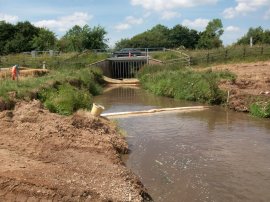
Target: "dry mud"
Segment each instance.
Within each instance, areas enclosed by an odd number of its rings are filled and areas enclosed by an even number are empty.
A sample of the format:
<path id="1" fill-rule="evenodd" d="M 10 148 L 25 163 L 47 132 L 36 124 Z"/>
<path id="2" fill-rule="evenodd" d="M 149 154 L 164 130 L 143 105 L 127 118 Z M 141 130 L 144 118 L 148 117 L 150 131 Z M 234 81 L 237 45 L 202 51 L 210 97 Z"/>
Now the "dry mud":
<path id="1" fill-rule="evenodd" d="M 249 63 L 235 64 L 229 64 L 212 67 L 212 70 L 227 70 L 232 72 L 237 75 L 237 79 L 232 82 L 228 81 L 224 81 L 219 84 L 222 90 L 229 91 L 229 100 L 228 104 L 230 108 L 239 111 L 248 112 L 250 104 L 257 101 L 270 101 L 270 61 L 266 61 L 264 62 Z"/>
<path id="2" fill-rule="evenodd" d="M 150 199 L 143 186 L 135 175 L 129 171 L 121 161 L 120 154 L 128 152 L 128 147 L 125 139 L 118 134 L 116 128 L 107 120 L 93 117 L 85 112 L 79 112 L 70 117 L 65 117 L 51 113 L 43 108 L 42 104 L 35 100 L 28 103 L 24 102 L 17 103 L 14 111 L 6 111 L 0 112 L 0 201 L 114 201 L 144 201 Z"/>

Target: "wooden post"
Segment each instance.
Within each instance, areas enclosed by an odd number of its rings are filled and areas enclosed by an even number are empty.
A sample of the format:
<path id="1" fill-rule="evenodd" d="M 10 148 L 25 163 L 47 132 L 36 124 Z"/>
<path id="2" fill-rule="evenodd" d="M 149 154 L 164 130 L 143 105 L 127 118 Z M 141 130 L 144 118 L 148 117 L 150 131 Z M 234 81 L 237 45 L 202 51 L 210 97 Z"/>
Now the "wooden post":
<path id="1" fill-rule="evenodd" d="M 227 94 L 227 105 L 229 103 L 230 91 L 228 89 Z"/>
<path id="2" fill-rule="evenodd" d="M 207 63 L 209 63 L 210 55 L 208 50 L 207 57 Z"/>
<path id="3" fill-rule="evenodd" d="M 244 47 L 243 52 L 243 57 L 246 57 L 246 47 Z"/>
<path id="4" fill-rule="evenodd" d="M 225 53 L 225 62 L 228 58 L 228 50 L 226 48 Z"/>
<path id="5" fill-rule="evenodd" d="M 261 50 L 261 55 L 263 55 L 264 49 L 262 45 Z"/>

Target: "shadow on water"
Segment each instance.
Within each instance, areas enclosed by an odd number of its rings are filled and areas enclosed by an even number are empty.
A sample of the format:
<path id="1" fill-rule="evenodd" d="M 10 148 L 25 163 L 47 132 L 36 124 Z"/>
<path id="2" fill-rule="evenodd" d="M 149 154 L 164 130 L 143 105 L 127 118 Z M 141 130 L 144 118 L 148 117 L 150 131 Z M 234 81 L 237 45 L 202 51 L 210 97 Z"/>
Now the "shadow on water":
<path id="1" fill-rule="evenodd" d="M 199 112 L 158 114 L 151 116 L 123 118 L 118 120 L 120 127 L 128 132 L 127 140 L 132 153 L 125 157 L 127 166 L 138 175 L 155 201 L 253 201 L 270 201 L 270 160 L 269 156 L 270 150 L 270 121 L 255 118 L 243 113 L 238 113 L 219 107 L 211 107 L 211 109 Z M 105 106 L 108 112 L 114 112 L 140 110 L 162 107 L 173 107 L 198 105 L 198 103 L 183 102 L 168 98 L 154 96 L 140 89 L 119 88 L 107 92 L 101 96 L 97 97 L 95 101 Z"/>

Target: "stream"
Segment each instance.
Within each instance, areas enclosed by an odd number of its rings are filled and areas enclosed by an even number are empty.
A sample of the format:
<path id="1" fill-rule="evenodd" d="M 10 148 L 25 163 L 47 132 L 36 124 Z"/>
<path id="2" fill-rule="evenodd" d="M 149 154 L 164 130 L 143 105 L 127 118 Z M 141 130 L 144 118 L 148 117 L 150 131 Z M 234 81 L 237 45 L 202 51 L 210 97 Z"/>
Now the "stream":
<path id="1" fill-rule="evenodd" d="M 118 124 L 127 134 L 127 140 L 131 153 L 123 157 L 126 164 L 140 179 L 155 201 L 172 202 L 214 201 L 218 202 L 229 201 L 247 201 L 254 202 L 261 201 L 270 202 L 270 120 L 256 118 L 244 113 L 235 112 L 219 106 L 214 106 L 204 111 L 163 113 L 159 113 L 145 116 L 135 116 L 116 119 Z M 128 88 L 108 88 L 103 95 L 95 97 L 95 102 L 106 107 L 105 112 L 118 112 L 144 110 L 158 108 L 189 106 L 201 105 L 202 104 L 155 96 L 137 87 Z"/>

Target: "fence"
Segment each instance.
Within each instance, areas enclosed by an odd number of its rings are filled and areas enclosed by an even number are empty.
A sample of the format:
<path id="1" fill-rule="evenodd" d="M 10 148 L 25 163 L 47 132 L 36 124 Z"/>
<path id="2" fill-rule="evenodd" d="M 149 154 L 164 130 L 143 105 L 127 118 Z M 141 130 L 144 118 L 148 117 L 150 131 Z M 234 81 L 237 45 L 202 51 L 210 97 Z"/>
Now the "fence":
<path id="1" fill-rule="evenodd" d="M 225 63 L 233 61 L 237 62 L 238 61 L 251 61 L 260 59 L 262 60 L 266 59 L 270 59 L 270 47 L 269 45 L 266 45 L 262 46 L 255 46 L 251 47 L 247 46 L 239 46 L 227 48 L 223 48 L 211 50 L 206 50 L 190 51 L 186 53 L 191 55 L 190 56 L 190 61 L 191 65 L 201 65 L 213 63 Z"/>

